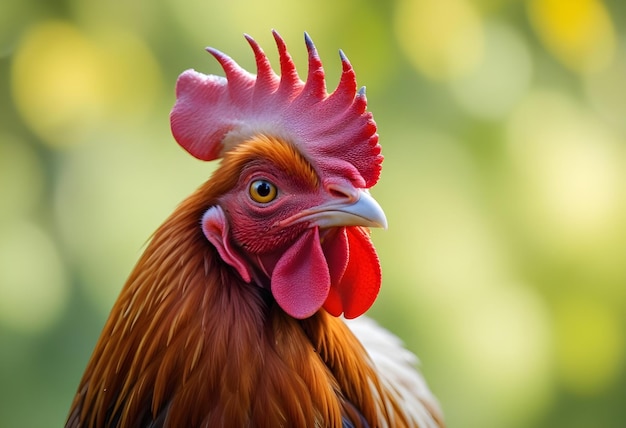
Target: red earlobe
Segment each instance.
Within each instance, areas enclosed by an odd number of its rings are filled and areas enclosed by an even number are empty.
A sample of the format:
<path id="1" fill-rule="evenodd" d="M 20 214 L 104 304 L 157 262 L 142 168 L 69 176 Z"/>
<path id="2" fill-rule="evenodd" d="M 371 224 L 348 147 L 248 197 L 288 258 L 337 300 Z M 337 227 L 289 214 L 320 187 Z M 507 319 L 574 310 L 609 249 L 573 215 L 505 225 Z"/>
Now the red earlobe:
<path id="1" fill-rule="evenodd" d="M 229 226 L 223 210 L 218 206 L 213 206 L 203 215 L 202 222 L 202 229 L 205 236 L 215 247 L 219 253 L 223 261 L 235 268 L 244 281 L 251 282 L 251 275 L 248 269 L 246 260 L 232 247 L 229 234 Z"/>

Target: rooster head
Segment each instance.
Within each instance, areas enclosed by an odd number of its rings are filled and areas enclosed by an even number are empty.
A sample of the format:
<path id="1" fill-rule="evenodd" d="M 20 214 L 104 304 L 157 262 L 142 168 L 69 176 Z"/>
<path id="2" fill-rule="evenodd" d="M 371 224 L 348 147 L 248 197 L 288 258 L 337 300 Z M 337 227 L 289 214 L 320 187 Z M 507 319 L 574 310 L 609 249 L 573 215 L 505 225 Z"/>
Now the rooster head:
<path id="1" fill-rule="evenodd" d="M 190 69 L 182 73 L 176 85 L 176 102 L 171 114 L 171 128 L 176 141 L 192 155 L 203 160 L 223 159 L 212 178 L 218 195 L 205 212 L 200 225 L 205 236 L 216 248 L 223 260 L 236 269 L 242 279 L 270 289 L 275 300 L 286 313 L 300 319 L 309 317 L 323 307 L 332 315 L 353 318 L 363 314 L 373 303 L 379 291 L 381 280 L 380 264 L 369 236 L 368 227 L 386 227 L 386 216 L 368 191 L 379 178 L 383 158 L 372 114 L 366 111 L 365 88 L 357 89 L 355 73 L 345 55 L 339 51 L 343 69 L 338 86 L 331 94 L 327 94 L 323 67 L 310 36 L 305 34 L 308 57 L 308 75 L 305 82 L 301 81 L 283 39 L 273 31 L 280 58 L 280 77 L 275 73 L 260 46 L 250 36 L 246 37 L 256 57 L 257 75 L 250 74 L 228 56 L 213 48 L 207 49 L 222 66 L 226 77 L 202 74 Z"/>

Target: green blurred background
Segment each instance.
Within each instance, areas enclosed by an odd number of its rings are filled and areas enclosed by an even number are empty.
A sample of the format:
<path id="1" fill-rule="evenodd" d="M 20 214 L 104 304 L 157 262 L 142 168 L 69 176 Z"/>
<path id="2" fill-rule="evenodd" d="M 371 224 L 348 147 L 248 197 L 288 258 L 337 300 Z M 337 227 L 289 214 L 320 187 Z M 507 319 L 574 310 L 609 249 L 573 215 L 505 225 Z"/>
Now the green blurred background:
<path id="1" fill-rule="evenodd" d="M 11 0 L 0 3 L 0 422 L 3 427 L 61 427 L 78 382 L 112 304 L 151 232 L 215 167 L 188 156 L 171 138 L 168 119 L 176 76 L 186 68 L 220 74 L 219 66 L 202 48 L 215 46 L 254 72 L 254 59 L 241 33 L 253 35 L 277 63 L 270 28 L 279 29 L 304 75 L 307 63 L 302 31 L 311 33 L 326 67 L 330 88 L 335 86 L 341 69 L 337 49 L 343 49 L 355 67 L 377 121 L 385 158 L 382 179 L 373 192 L 387 212 L 390 229 L 373 233 L 383 263 L 384 286 L 370 314 L 399 335 L 420 356 L 426 378 L 441 401 L 450 427 L 626 427 L 626 376 L 626 3 L 622 0 L 433 0 L 288 2 L 169 0 Z"/>

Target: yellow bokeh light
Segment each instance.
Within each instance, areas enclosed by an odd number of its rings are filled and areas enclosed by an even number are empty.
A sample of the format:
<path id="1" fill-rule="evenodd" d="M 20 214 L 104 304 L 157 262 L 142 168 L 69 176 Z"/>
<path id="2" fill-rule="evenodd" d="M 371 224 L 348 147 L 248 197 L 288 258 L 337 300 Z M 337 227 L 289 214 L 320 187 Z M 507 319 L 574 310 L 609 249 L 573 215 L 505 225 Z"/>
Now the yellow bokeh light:
<path id="1" fill-rule="evenodd" d="M 80 130 L 94 121 L 103 112 L 102 100 L 105 96 L 100 71 L 102 65 L 94 45 L 73 26 L 60 22 L 48 22 L 34 27 L 23 37 L 14 58 L 12 72 L 12 86 L 15 102 L 25 120 L 40 137 L 54 145 L 63 145 L 72 143 L 82 136 Z"/>
<path id="2" fill-rule="evenodd" d="M 573 70 L 583 73 L 594 72 L 602 69 L 611 63 L 615 52 L 616 44 L 616 39 L 614 26 L 606 7 L 601 0 L 531 0 L 528 4 L 530 18 L 541 39 L 548 49 L 565 65 Z"/>
<path id="3" fill-rule="evenodd" d="M 465 0 L 401 0 L 396 7 L 394 24 L 399 44 L 410 61 L 418 70 L 430 78 L 436 80 L 451 80 L 471 72 L 479 63 L 483 56 L 484 40 L 482 21 L 480 16 L 471 3 Z"/>
<path id="4" fill-rule="evenodd" d="M 509 126 L 509 147 L 515 173 L 519 176 L 520 190 L 519 197 L 525 201 L 521 208 L 533 230 L 534 237 L 545 244 L 557 246 L 559 254 L 582 254 L 587 260 L 590 247 L 595 248 L 616 237 L 615 233 L 621 226 L 621 202 L 625 196 L 623 165 L 626 155 L 619 142 L 588 112 L 564 95 L 549 91 L 536 91 L 527 98 L 513 116 Z"/>
<path id="5" fill-rule="evenodd" d="M 611 387 L 623 370 L 622 364 L 624 356 L 624 338 L 625 332 L 620 318 L 611 307 L 589 299 L 572 297 L 558 302 L 555 313 L 555 323 L 557 362 L 557 368 L 563 382 L 570 391 L 585 396 L 598 394 Z"/>
<path id="6" fill-rule="evenodd" d="M 157 63 L 144 45 L 130 34 L 113 31 L 101 33 L 97 39 L 90 37 L 71 24 L 59 21 L 47 21 L 33 27 L 21 39 L 12 64 L 12 90 L 15 103 L 25 121 L 44 142 L 54 147 L 61 147 L 84 142 L 93 131 L 110 125 L 110 118 L 127 113 L 136 115 L 144 109 L 152 105 L 158 95 L 160 79 Z"/>

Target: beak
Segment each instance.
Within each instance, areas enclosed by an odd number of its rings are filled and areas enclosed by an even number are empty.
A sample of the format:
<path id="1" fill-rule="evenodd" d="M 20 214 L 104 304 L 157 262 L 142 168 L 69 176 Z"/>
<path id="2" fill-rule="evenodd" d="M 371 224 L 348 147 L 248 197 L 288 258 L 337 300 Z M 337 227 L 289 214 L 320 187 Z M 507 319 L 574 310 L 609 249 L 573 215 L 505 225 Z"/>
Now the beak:
<path id="1" fill-rule="evenodd" d="M 326 203 L 305 210 L 287 220 L 291 224 L 298 223 L 306 221 L 310 222 L 311 227 L 316 226 L 322 229 L 325 228 L 347 226 L 355 226 L 387 228 L 387 220 L 383 210 L 375 199 L 370 195 L 368 190 L 362 189 L 358 189 L 355 194 L 348 197 L 338 197 Z"/>

